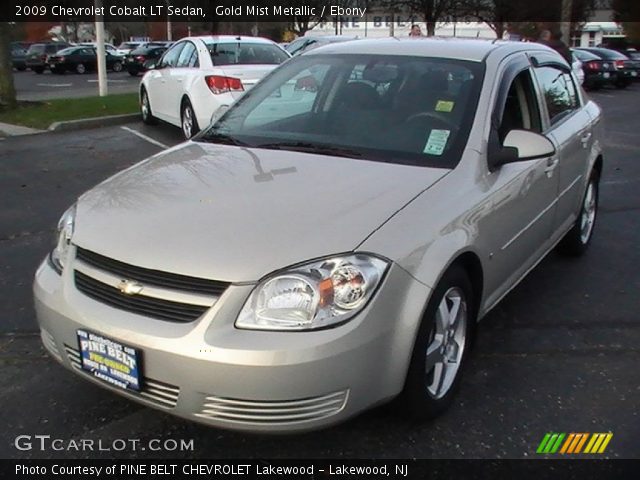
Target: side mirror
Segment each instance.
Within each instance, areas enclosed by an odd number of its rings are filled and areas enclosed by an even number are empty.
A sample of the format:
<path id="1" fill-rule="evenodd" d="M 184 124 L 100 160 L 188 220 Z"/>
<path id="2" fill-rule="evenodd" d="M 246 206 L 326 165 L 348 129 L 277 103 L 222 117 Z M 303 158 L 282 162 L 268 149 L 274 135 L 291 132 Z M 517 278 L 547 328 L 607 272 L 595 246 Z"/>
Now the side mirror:
<path id="1" fill-rule="evenodd" d="M 532 131 L 515 129 L 510 131 L 504 139 L 503 146 L 509 148 L 509 147 L 518 149 L 518 160 L 529 160 L 548 157 L 554 155 L 556 151 L 554 145 L 546 136 Z"/>
<path id="2" fill-rule="evenodd" d="M 490 139 L 489 160 L 489 168 L 492 172 L 504 164 L 549 157 L 554 155 L 556 151 L 554 145 L 546 136 L 532 131 L 526 130 L 515 129 L 509 131 L 501 145 L 499 143 L 497 131 L 493 131 Z"/>
<path id="3" fill-rule="evenodd" d="M 158 66 L 156 60 L 148 60 L 144 63 L 144 67 L 148 70 L 152 70 L 157 69 Z"/>

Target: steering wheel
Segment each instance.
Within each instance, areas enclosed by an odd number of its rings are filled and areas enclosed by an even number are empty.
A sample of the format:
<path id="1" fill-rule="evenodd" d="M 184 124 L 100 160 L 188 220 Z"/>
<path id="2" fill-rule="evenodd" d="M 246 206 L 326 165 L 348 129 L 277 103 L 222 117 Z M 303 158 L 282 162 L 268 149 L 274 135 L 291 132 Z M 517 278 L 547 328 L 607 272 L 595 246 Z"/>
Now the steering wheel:
<path id="1" fill-rule="evenodd" d="M 431 118 L 439 121 L 445 124 L 451 131 L 456 132 L 460 128 L 449 119 L 442 115 L 438 113 L 432 112 L 419 112 L 410 116 L 406 119 L 404 123 L 412 122 L 417 119 L 422 117 Z"/>

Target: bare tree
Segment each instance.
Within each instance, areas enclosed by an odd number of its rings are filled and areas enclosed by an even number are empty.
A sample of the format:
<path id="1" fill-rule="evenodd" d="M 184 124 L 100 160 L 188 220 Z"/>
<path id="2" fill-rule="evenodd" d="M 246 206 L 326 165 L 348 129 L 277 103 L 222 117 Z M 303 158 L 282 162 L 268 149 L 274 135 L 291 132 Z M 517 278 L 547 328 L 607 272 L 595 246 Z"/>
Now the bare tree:
<path id="1" fill-rule="evenodd" d="M 454 0 L 406 0 L 401 3 L 407 6 L 411 11 L 420 15 L 425 22 L 428 36 L 434 36 L 437 23 L 449 17 L 453 12 L 457 2 Z"/>
<path id="2" fill-rule="evenodd" d="M 10 26 L 8 22 L 0 22 L 0 106 L 10 109 L 16 108 L 17 104 L 16 93 L 13 80 L 10 39 L 11 37 Z"/>

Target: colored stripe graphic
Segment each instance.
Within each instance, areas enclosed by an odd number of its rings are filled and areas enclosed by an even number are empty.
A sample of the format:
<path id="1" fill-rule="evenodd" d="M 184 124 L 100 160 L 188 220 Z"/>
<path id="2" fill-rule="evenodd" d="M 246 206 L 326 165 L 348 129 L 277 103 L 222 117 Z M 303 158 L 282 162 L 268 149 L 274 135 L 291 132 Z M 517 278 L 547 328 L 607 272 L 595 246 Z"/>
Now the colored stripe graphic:
<path id="1" fill-rule="evenodd" d="M 536 451 L 539 454 L 553 454 L 557 453 L 564 454 L 578 454 L 582 453 L 595 454 L 599 454 L 604 453 L 613 435 L 612 433 L 572 433 L 568 434 L 562 433 L 550 432 L 545 434 Z"/>

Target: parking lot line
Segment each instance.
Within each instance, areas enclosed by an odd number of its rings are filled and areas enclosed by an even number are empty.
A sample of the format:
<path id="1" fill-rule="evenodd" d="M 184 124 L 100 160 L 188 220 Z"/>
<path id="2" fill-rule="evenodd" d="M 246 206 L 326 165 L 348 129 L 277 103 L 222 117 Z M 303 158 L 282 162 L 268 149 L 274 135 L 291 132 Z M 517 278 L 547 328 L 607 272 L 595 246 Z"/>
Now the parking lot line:
<path id="1" fill-rule="evenodd" d="M 120 128 L 131 133 L 146 141 L 162 148 L 165 149 L 169 148 L 169 146 L 162 143 L 134 129 L 124 126 Z"/>

